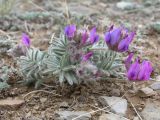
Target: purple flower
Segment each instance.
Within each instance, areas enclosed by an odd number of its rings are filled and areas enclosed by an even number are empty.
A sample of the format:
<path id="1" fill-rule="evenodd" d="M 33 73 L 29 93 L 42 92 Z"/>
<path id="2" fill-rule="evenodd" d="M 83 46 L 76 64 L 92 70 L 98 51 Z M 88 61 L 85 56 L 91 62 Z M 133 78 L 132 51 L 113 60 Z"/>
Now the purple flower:
<path id="1" fill-rule="evenodd" d="M 82 33 L 81 45 L 84 45 L 86 42 L 88 38 L 88 35 L 87 30 L 84 30 Z"/>
<path id="2" fill-rule="evenodd" d="M 67 25 L 64 30 L 66 36 L 70 39 L 72 39 L 74 37 L 76 30 L 76 26 L 74 25 Z"/>
<path id="3" fill-rule="evenodd" d="M 151 74 L 153 70 L 151 63 L 148 61 L 144 60 L 141 65 L 141 69 L 138 75 L 138 80 L 149 80 Z"/>
<path id="4" fill-rule="evenodd" d="M 30 43 L 31 44 L 29 36 L 25 33 L 23 33 L 22 36 L 22 42 L 26 47 L 30 47 Z"/>
<path id="5" fill-rule="evenodd" d="M 90 59 L 92 57 L 93 53 L 94 52 L 88 52 L 88 53 L 82 56 L 82 61 L 86 61 Z"/>
<path id="6" fill-rule="evenodd" d="M 113 28 L 113 27 L 112 25 L 107 33 L 106 31 L 104 38 L 107 45 L 110 49 L 118 52 L 124 52 L 128 50 L 129 46 L 129 45 L 132 41 L 134 37 L 135 33 L 133 32 L 132 32 L 129 34 L 127 30 L 122 27 L 117 28 Z"/>
<path id="7" fill-rule="evenodd" d="M 110 43 L 111 41 L 111 36 L 110 31 L 113 30 L 113 24 L 109 29 L 109 31 L 105 33 L 105 37 L 104 38 L 106 42 L 107 43 Z M 109 45 L 111 44 L 108 44 Z"/>
<path id="8" fill-rule="evenodd" d="M 131 64 L 127 73 L 127 76 L 129 80 L 137 80 L 138 74 L 140 70 L 140 68 L 139 59 L 138 59 L 134 62 L 136 63 Z"/>
<path id="9" fill-rule="evenodd" d="M 121 37 L 121 30 L 122 32 L 121 28 L 119 28 L 112 30 L 110 33 L 111 39 L 110 37 L 110 42 L 111 46 L 112 46 L 116 45 L 119 41 Z"/>
<path id="10" fill-rule="evenodd" d="M 136 80 L 138 81 L 149 80 L 150 78 L 150 76 L 153 70 L 153 68 L 150 61 L 144 60 L 141 64 L 139 59 L 138 57 L 134 63 L 133 64 L 131 60 L 133 56 L 133 53 L 131 53 L 125 61 L 125 65 L 127 70 L 127 76 L 129 80 L 136 81 Z"/>
<path id="11" fill-rule="evenodd" d="M 96 27 L 95 27 L 91 29 L 89 37 L 90 39 L 91 44 L 92 44 L 96 43 L 99 39 L 99 36 L 96 32 Z"/>

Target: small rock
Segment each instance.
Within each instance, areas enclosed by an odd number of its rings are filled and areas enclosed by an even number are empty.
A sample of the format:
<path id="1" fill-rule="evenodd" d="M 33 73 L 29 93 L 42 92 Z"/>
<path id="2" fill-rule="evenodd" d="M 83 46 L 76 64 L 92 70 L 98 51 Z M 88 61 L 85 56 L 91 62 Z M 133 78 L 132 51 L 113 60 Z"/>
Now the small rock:
<path id="1" fill-rule="evenodd" d="M 160 90 L 160 82 L 156 82 L 151 85 L 149 86 L 154 90 Z"/>
<path id="2" fill-rule="evenodd" d="M 97 5 L 100 6 L 102 8 L 103 8 L 107 7 L 107 5 L 101 2 Z"/>
<path id="3" fill-rule="evenodd" d="M 37 110 L 41 107 L 38 105 L 37 105 L 33 107 L 35 108 L 33 109 Z"/>
<path id="4" fill-rule="evenodd" d="M 137 94 L 141 97 L 147 97 L 155 95 L 156 93 L 157 92 L 153 91 L 154 90 L 148 87 L 145 88 L 143 88 L 139 90 Z"/>
<path id="5" fill-rule="evenodd" d="M 141 113 L 141 114 L 144 119 L 145 120 L 160 120 L 160 107 L 157 103 L 157 105 L 153 103 L 148 102 L 146 105 L 146 106 L 142 112 Z"/>
<path id="6" fill-rule="evenodd" d="M 120 90 L 118 89 L 112 89 L 111 94 L 114 96 L 120 96 Z"/>
<path id="7" fill-rule="evenodd" d="M 151 6 L 153 2 L 154 1 L 146 0 L 145 1 L 144 5 L 147 7 Z"/>
<path id="8" fill-rule="evenodd" d="M 85 1 L 81 4 L 88 6 L 90 6 L 92 3 L 92 1 Z"/>
<path id="9" fill-rule="evenodd" d="M 45 118 L 45 111 L 42 111 L 41 114 L 42 118 Z"/>
<path id="10" fill-rule="evenodd" d="M 47 100 L 47 98 L 40 98 L 40 102 L 43 103 L 45 103 Z"/>
<path id="11" fill-rule="evenodd" d="M 141 107 L 136 108 L 139 110 L 137 111 L 142 111 L 144 109 Z"/>
<path id="12" fill-rule="evenodd" d="M 97 10 L 95 10 L 89 7 L 85 6 L 77 5 L 77 3 L 72 3 L 71 5 L 70 3 L 70 7 L 69 5 L 70 9 L 74 15 L 78 15 L 79 16 L 83 15 L 88 16 L 90 15 L 99 13 L 99 11 Z"/>
<path id="13" fill-rule="evenodd" d="M 79 116 L 80 115 L 85 114 L 85 115 L 81 117 L 76 119 L 77 120 L 90 120 L 91 118 L 91 114 L 86 114 L 89 112 L 85 111 L 58 111 L 60 112 L 56 112 L 55 115 L 56 119 L 54 120 L 72 120 L 74 118 Z"/>
<path id="14" fill-rule="evenodd" d="M 160 76 L 159 74 L 156 78 L 156 81 L 160 81 Z"/>
<path id="15" fill-rule="evenodd" d="M 136 90 L 129 90 L 129 93 L 134 94 L 136 93 Z"/>
<path id="16" fill-rule="evenodd" d="M 101 96 L 99 99 L 99 100 L 102 104 L 104 106 L 108 106 L 109 105 L 110 106 L 112 111 L 116 113 L 116 114 L 125 115 L 127 110 L 127 100 L 119 97 L 111 96 L 113 97 Z"/>
<path id="17" fill-rule="evenodd" d="M 67 102 L 63 102 L 60 104 L 60 108 L 68 108 L 69 106 Z"/>
<path id="18" fill-rule="evenodd" d="M 31 116 L 32 114 L 30 110 L 25 116 L 27 118 Z"/>
<path id="19" fill-rule="evenodd" d="M 0 100 L 0 107 L 6 107 L 17 108 L 21 106 L 21 105 L 25 103 L 26 102 L 22 99 L 15 98 L 15 99 L 8 98 L 6 99 Z"/>
<path id="20" fill-rule="evenodd" d="M 118 115 L 112 114 L 102 114 L 99 118 L 99 120 L 130 120 L 128 119 Z"/>
<path id="21" fill-rule="evenodd" d="M 139 120 L 139 118 L 137 116 L 132 119 L 134 120 Z"/>
<path id="22" fill-rule="evenodd" d="M 138 8 L 138 5 L 136 3 L 130 2 L 120 1 L 122 2 L 119 2 L 116 4 L 117 8 L 124 10 L 130 10 Z"/>

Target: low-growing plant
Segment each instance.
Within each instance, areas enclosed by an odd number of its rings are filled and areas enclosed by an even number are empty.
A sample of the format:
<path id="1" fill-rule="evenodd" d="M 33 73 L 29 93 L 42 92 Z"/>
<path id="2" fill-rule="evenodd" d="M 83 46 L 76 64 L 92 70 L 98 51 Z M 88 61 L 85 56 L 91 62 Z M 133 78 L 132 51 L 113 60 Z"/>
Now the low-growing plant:
<path id="1" fill-rule="evenodd" d="M 4 57 L 2 56 L 7 55 L 8 50 L 12 48 L 13 46 L 13 42 L 10 38 L 9 36 L 5 35 L 0 35 L 0 57 Z"/>
<path id="2" fill-rule="evenodd" d="M 71 85 L 81 83 L 81 82 L 90 80 L 93 81 L 99 79 L 106 79 L 112 75 L 113 76 L 120 75 L 122 71 L 123 66 L 123 61 L 120 53 L 129 51 L 129 46 L 133 39 L 136 32 L 130 32 L 126 29 L 124 27 L 114 28 L 114 26 L 111 26 L 104 36 L 105 41 L 101 39 L 96 30 L 96 27 L 94 27 L 90 30 L 85 28 L 77 30 L 75 25 L 69 25 L 64 28 L 64 33 L 61 33 L 59 37 L 55 37 L 51 40 L 49 48 L 46 52 L 38 50 L 37 48 L 30 48 L 30 40 L 28 36 L 24 34 L 23 35 L 21 47 L 23 51 L 24 55 L 20 57 L 19 62 L 20 70 L 27 84 L 34 83 L 36 88 L 42 83 L 49 78 L 53 78 L 57 77 L 61 85 L 66 82 Z M 145 60 L 141 63 L 140 59 L 138 57 L 136 63 L 131 60 L 133 56 L 129 55 L 129 57 L 124 61 L 127 71 L 127 76 L 129 80 L 148 80 L 150 77 L 150 75 L 153 70 L 150 62 Z"/>
<path id="3" fill-rule="evenodd" d="M 47 55 L 46 53 L 41 51 L 37 49 L 28 49 L 26 53 L 26 56 L 21 56 L 20 59 L 19 65 L 21 69 L 20 69 L 25 81 L 24 82 L 28 85 L 33 84 L 31 83 L 35 83 L 35 88 L 38 88 L 43 81 L 42 80 L 44 77 L 42 72 L 44 69 L 45 60 L 44 60 Z"/>
<path id="4" fill-rule="evenodd" d="M 0 0 L 0 16 L 5 16 L 3 15 L 9 14 L 13 7 L 16 1 L 17 0 Z"/>
<path id="5" fill-rule="evenodd" d="M 8 66 L 4 64 L 4 61 L 0 61 L 0 90 L 7 88 L 10 86 L 7 82 L 8 82 L 9 78 L 9 73 L 13 72 L 12 71 L 12 69 Z"/>

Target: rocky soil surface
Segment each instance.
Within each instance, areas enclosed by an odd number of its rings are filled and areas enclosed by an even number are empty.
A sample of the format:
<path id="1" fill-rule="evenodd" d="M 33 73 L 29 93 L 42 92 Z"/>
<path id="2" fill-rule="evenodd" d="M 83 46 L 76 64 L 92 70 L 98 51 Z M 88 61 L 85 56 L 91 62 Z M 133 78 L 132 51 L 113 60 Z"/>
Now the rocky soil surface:
<path id="1" fill-rule="evenodd" d="M 10 88 L 6 89 L 0 91 L 0 120 L 160 120 L 160 41 L 160 0 L 85 0 L 68 0 L 66 4 L 64 0 L 31 0 L 29 1 L 19 1 L 13 9 L 11 14 L 0 18 L 0 35 L 9 35 L 11 38 L 13 43 L 16 44 L 20 41 L 22 32 L 27 32 L 30 36 L 34 47 L 38 47 L 42 50 L 46 50 L 46 49 L 53 34 L 57 35 L 65 25 L 69 22 L 75 23 L 79 26 L 83 25 L 98 26 L 99 33 L 102 34 L 111 24 L 124 25 L 128 28 L 136 29 L 135 30 L 137 34 L 131 49 L 138 52 L 142 57 L 150 60 L 153 62 L 154 70 L 154 74 L 151 81 L 143 82 L 132 82 L 125 80 L 119 80 L 115 78 L 110 78 L 110 80 L 105 80 L 97 81 L 92 85 L 82 84 L 78 86 L 63 86 L 63 87 L 56 83 L 52 83 L 46 84 L 38 90 L 36 90 L 32 87 L 26 87 L 16 82 L 21 78 L 12 78 L 11 84 Z M 2 56 L 6 63 L 6 64 L 13 65 L 11 58 Z M 69 13 L 65 12 L 69 9 Z"/>

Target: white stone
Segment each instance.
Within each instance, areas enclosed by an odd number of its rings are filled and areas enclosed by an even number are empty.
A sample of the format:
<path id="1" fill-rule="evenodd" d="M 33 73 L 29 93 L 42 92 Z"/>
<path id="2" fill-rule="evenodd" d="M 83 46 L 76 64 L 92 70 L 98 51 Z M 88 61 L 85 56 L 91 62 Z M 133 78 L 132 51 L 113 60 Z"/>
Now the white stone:
<path id="1" fill-rule="evenodd" d="M 141 112 L 142 116 L 144 119 L 145 120 L 160 120 L 160 105 L 158 104 L 148 102 L 145 107 L 143 111 Z"/>
<path id="2" fill-rule="evenodd" d="M 43 103 L 45 103 L 47 100 L 47 98 L 40 98 L 40 102 Z"/>
<path id="3" fill-rule="evenodd" d="M 135 116 L 133 120 L 139 120 L 139 117 L 136 116 L 136 118 Z"/>
<path id="4" fill-rule="evenodd" d="M 160 90 L 160 82 L 156 82 L 151 85 L 149 86 L 154 90 Z"/>
<path id="5" fill-rule="evenodd" d="M 141 89 L 140 89 L 137 94 L 141 97 L 147 97 L 155 95 L 156 93 L 157 92 L 153 91 L 154 90 L 148 87 L 146 87 Z"/>
<path id="6" fill-rule="evenodd" d="M 113 112 L 120 115 L 125 115 L 127 110 L 127 100 L 119 97 L 111 96 L 113 97 L 101 96 L 99 99 L 99 100 L 102 104 L 104 106 L 110 106 L 112 112 Z"/>
<path id="7" fill-rule="evenodd" d="M 75 119 L 78 120 L 90 120 L 91 116 L 91 114 L 86 114 L 89 112 L 85 111 L 59 111 L 55 113 L 56 118 L 54 119 L 57 120 L 71 120 L 81 115 L 84 115 L 82 117 Z"/>
<path id="8" fill-rule="evenodd" d="M 116 6 L 117 6 L 117 8 L 124 10 L 129 10 L 137 8 L 137 5 L 135 3 L 122 1 L 120 2 L 118 2 Z"/>
<path id="9" fill-rule="evenodd" d="M 112 113 L 108 114 L 102 114 L 99 118 L 99 120 L 130 120 L 128 119 L 123 117 L 115 114 L 110 114 Z"/>

